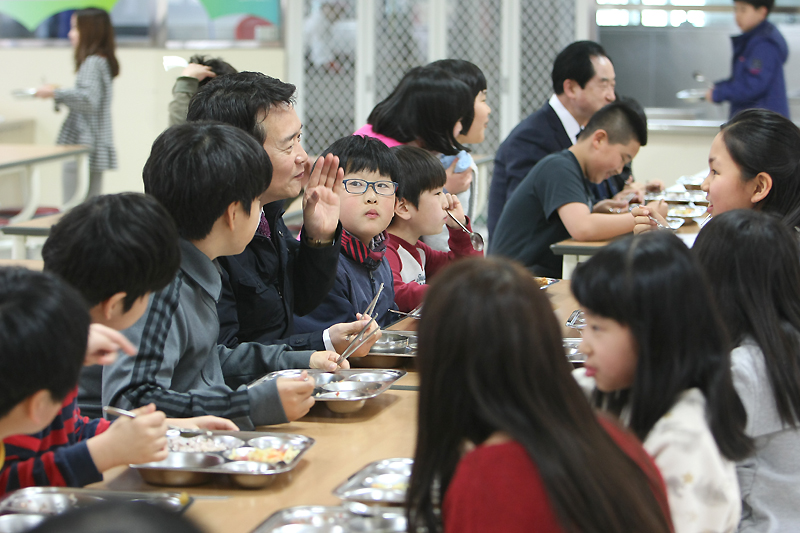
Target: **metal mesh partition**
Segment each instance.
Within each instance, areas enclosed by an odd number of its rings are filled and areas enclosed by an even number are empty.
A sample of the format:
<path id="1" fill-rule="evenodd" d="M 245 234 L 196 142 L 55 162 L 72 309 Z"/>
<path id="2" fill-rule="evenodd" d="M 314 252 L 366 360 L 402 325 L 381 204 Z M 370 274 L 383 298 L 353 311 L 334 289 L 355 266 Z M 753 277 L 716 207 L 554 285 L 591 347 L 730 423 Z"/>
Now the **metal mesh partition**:
<path id="1" fill-rule="evenodd" d="M 409 69 L 427 63 L 428 34 L 427 13 L 429 0 L 379 0 L 379 7 L 376 11 L 375 83 L 375 104 L 385 98 Z"/>
<path id="2" fill-rule="evenodd" d="M 553 93 L 551 78 L 552 64 L 558 52 L 574 40 L 575 30 L 575 0 L 537 0 L 521 2 L 521 49 L 520 82 L 522 87 L 520 101 L 520 120 L 540 107 Z"/>
<path id="3" fill-rule="evenodd" d="M 304 13 L 305 67 L 305 92 L 308 96 L 304 99 L 304 147 L 310 155 L 318 155 L 334 141 L 353 132 L 353 116 L 355 92 L 356 23 L 356 0 L 340 0 L 332 1 L 306 0 Z"/>

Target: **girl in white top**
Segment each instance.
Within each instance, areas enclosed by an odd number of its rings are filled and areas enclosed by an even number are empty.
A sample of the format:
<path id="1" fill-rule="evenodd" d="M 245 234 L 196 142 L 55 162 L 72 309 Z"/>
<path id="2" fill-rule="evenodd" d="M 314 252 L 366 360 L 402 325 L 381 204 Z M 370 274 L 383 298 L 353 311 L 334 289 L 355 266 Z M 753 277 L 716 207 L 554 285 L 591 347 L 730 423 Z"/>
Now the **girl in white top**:
<path id="1" fill-rule="evenodd" d="M 712 304 L 706 281 L 698 265 L 681 240 L 668 232 L 653 232 L 613 242 L 577 268 L 572 279 L 572 290 L 587 318 L 580 350 L 587 355 L 585 367 L 574 372 L 577 380 L 591 392 L 591 400 L 598 407 L 615 413 L 640 438 L 660 469 L 666 484 L 673 523 L 677 533 L 736 531 L 741 513 L 741 503 L 734 462 L 750 454 L 754 444 L 744 433 L 746 414 L 731 381 L 729 349 L 724 326 Z"/>
<path id="2" fill-rule="evenodd" d="M 718 216 L 700 232 L 692 251 L 708 274 L 711 288 L 725 322 L 738 345 L 731 354 L 734 383 L 748 414 L 747 432 L 756 442 L 756 454 L 736 464 L 742 499 L 742 519 L 739 526 L 739 532 L 772 532 L 800 530 L 800 387 L 800 251 L 795 233 L 776 217 L 750 210 L 734 210 Z"/>

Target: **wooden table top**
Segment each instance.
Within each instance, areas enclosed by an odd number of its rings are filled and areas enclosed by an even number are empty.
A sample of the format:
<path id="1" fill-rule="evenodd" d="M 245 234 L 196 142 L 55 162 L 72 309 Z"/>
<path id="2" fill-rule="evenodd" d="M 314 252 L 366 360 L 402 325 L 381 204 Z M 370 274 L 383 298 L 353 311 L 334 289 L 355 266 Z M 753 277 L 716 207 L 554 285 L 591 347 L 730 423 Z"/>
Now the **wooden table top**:
<path id="1" fill-rule="evenodd" d="M 24 165 L 41 163 L 83 154 L 88 154 L 91 150 L 89 147 L 81 145 L 44 145 L 22 144 L 0 144 L 0 170 L 7 168 Z"/>
<path id="2" fill-rule="evenodd" d="M 22 259 L 18 260 L 12 259 L 0 259 L 0 267 L 24 267 L 33 270 L 43 271 L 44 262 L 40 260 L 34 260 Z"/>
<path id="3" fill-rule="evenodd" d="M 51 215 L 37 217 L 27 221 L 10 224 L 6 226 L 0 227 L 0 231 L 7 235 L 38 236 L 48 236 L 52 227 L 60 220 L 64 213 L 58 213 Z"/>
<path id="4" fill-rule="evenodd" d="M 591 255 L 614 240 L 614 239 L 599 241 L 578 241 L 570 238 L 551 245 L 550 248 L 555 255 Z M 680 234 L 697 234 L 700 228 L 694 220 L 689 220 L 676 231 Z"/>
<path id="5" fill-rule="evenodd" d="M 285 424 L 258 428 L 263 431 L 301 434 L 314 438 L 316 442 L 293 471 L 281 475 L 272 486 L 256 490 L 234 488 L 222 479 L 195 487 L 162 487 L 146 484 L 134 469 L 119 467 L 107 473 L 104 481 L 90 487 L 122 491 L 156 491 L 185 492 L 199 497 L 185 514 L 210 533 L 241 533 L 250 532 L 275 512 L 284 508 L 303 505 L 336 505 L 341 502 L 331 492 L 349 477 L 370 462 L 394 457 L 413 457 L 415 447 L 418 391 L 404 389 L 419 385 L 418 374 L 411 369 L 393 388 L 368 401 L 362 410 L 348 415 L 333 415 L 321 401 L 301 420 Z M 579 336 L 578 331 L 562 326 L 569 315 L 578 306 L 571 294 L 569 281 L 562 281 L 547 288 L 545 292 L 551 300 L 565 336 Z M 415 330 L 417 321 L 405 318 L 391 327 L 396 330 Z M 203 495 L 225 499 L 203 499 Z"/>

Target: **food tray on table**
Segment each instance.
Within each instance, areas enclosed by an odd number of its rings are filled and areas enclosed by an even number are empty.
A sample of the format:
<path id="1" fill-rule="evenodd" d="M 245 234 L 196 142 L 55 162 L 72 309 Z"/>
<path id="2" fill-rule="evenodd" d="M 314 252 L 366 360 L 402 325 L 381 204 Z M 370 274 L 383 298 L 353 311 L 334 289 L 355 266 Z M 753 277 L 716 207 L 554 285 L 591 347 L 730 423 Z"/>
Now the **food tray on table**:
<path id="1" fill-rule="evenodd" d="M 586 358 L 585 354 L 581 353 L 578 348 L 582 340 L 581 338 L 563 338 L 563 346 L 568 360 L 572 363 L 584 363 Z"/>
<path id="2" fill-rule="evenodd" d="M 379 368 L 383 369 L 397 367 L 417 356 L 417 331 L 383 330 L 380 337 L 370 349 L 369 354 L 364 357 L 354 357 L 349 359 L 351 367 L 368 368 Z"/>
<path id="3" fill-rule="evenodd" d="M 663 200 L 669 203 L 692 203 L 707 204 L 708 202 L 706 194 L 701 191 L 667 191 L 658 193 L 648 194 L 644 197 L 646 202 Z"/>
<path id="4" fill-rule="evenodd" d="M 702 217 L 707 211 L 707 207 L 703 206 L 696 206 L 691 203 L 685 206 L 678 206 L 670 208 L 668 213 L 668 217 L 691 218 Z"/>
<path id="5" fill-rule="evenodd" d="M 375 516 L 362 516 L 354 514 L 342 507 L 306 506 L 286 508 L 276 512 L 252 532 L 255 533 L 302 533 L 323 532 L 327 533 L 336 532 L 407 532 L 407 524 L 406 517 L 401 513 L 393 513 Z"/>
<path id="6" fill-rule="evenodd" d="M 304 454 L 315 443 L 314 439 L 302 435 L 251 431 L 214 431 L 211 436 L 180 437 L 179 432 L 171 430 L 168 434 L 170 452 L 164 461 L 129 465 L 138 471 L 146 482 L 158 485 L 185 486 L 202 484 L 210 480 L 214 474 L 226 476 L 235 484 L 244 488 L 262 488 L 275 481 L 276 475 L 292 470 Z"/>
<path id="7" fill-rule="evenodd" d="M 70 510 L 84 507 L 103 502 L 142 502 L 159 506 L 169 511 L 181 513 L 194 501 L 188 494 L 148 492 L 122 492 L 63 487 L 28 487 L 8 493 L 0 502 L 0 532 L 22 532 L 33 528 L 49 516 L 60 514 Z"/>
<path id="8" fill-rule="evenodd" d="M 584 329 L 586 326 L 586 322 L 585 317 L 583 311 L 578 309 L 572 312 L 565 325 L 568 327 L 575 329 Z"/>
<path id="9" fill-rule="evenodd" d="M 552 285 L 561 281 L 560 279 L 544 277 L 534 277 L 534 281 L 538 284 L 540 289 L 545 289 Z"/>
<path id="10" fill-rule="evenodd" d="M 315 388 L 313 394 L 316 401 L 324 401 L 331 411 L 338 413 L 350 413 L 361 409 L 367 400 L 375 397 L 387 390 L 392 384 L 406 374 L 404 370 L 382 369 L 359 369 L 339 370 L 335 373 L 327 372 L 317 369 L 304 370 L 311 377 L 315 380 Z M 251 383 L 249 387 L 254 386 L 264 381 L 280 377 L 297 378 L 303 370 L 295 369 L 273 372 Z"/>
<path id="11" fill-rule="evenodd" d="M 334 490 L 333 494 L 345 501 L 369 505 L 373 504 L 386 505 L 401 505 L 405 502 L 406 494 L 413 464 L 413 459 L 407 458 L 393 458 L 370 463 L 354 474 Z"/>

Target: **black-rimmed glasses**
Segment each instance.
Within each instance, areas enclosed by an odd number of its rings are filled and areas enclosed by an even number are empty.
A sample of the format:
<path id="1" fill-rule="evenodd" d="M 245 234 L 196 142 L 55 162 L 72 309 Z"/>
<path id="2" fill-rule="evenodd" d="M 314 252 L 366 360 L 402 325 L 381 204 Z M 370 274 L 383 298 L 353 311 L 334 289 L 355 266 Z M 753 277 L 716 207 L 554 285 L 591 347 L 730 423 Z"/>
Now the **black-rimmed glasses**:
<path id="1" fill-rule="evenodd" d="M 386 196 L 391 196 L 395 194 L 398 184 L 392 181 L 379 181 L 371 182 L 361 179 L 345 179 L 343 182 L 346 192 L 357 195 L 364 194 L 371 185 L 377 195 Z"/>

